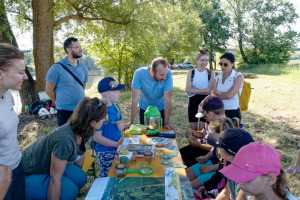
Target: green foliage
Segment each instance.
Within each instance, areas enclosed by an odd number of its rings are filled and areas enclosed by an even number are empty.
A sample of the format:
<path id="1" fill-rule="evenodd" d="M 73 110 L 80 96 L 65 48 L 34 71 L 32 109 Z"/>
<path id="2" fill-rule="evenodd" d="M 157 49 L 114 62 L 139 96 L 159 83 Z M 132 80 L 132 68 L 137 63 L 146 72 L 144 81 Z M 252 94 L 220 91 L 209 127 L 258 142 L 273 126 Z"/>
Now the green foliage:
<path id="1" fill-rule="evenodd" d="M 292 48 L 294 48 L 299 39 L 299 34 L 291 29 L 290 24 L 295 22 L 298 16 L 292 3 L 285 1 L 269 0 L 271 1 L 263 0 L 227 0 L 229 5 L 228 7 L 234 14 L 232 17 L 235 23 L 235 31 L 238 36 L 237 38 L 239 42 L 239 51 L 242 55 L 241 63 L 254 64 L 259 64 L 263 63 L 267 64 L 276 63 L 284 63 L 288 62 L 292 53 L 293 53 Z"/>
<path id="2" fill-rule="evenodd" d="M 203 39 L 203 49 L 208 49 L 210 56 L 210 60 L 215 60 L 214 56 L 214 52 L 221 52 L 225 51 L 227 42 L 230 36 L 230 32 L 229 30 L 230 24 L 230 20 L 223 9 L 220 6 L 220 1 L 216 0 L 211 1 L 205 1 L 201 3 L 200 12 L 199 16 L 202 20 L 202 24 L 199 30 L 200 35 Z M 212 69 L 212 65 L 210 61 L 210 66 Z"/>

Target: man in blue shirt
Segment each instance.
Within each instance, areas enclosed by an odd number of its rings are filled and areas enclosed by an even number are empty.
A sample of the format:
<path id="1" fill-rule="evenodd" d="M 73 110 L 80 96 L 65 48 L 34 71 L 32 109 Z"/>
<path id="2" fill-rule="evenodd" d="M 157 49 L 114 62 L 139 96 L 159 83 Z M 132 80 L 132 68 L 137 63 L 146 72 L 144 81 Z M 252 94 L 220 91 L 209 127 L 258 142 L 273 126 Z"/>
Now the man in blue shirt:
<path id="1" fill-rule="evenodd" d="M 52 66 L 48 72 L 46 79 L 46 92 L 52 101 L 56 104 L 57 112 L 57 118 L 58 126 L 65 124 L 73 112 L 79 101 L 85 97 L 84 89 L 88 80 L 88 70 L 83 64 L 79 62 L 78 58 L 82 57 L 82 49 L 80 43 L 77 38 L 72 37 L 65 40 L 64 45 L 64 49 L 67 54 L 65 58 Z M 63 66 L 64 66 L 68 69 L 80 80 L 81 84 L 77 81 L 75 79 Z"/>
<path id="2" fill-rule="evenodd" d="M 140 109 L 140 124 L 144 124 L 144 113 L 148 106 L 152 105 L 157 106 L 158 110 L 160 110 L 164 123 L 164 126 L 170 129 L 174 129 L 174 126 L 170 122 L 171 106 L 171 102 L 173 83 L 172 74 L 168 67 L 168 62 L 164 58 L 158 57 L 153 60 L 150 67 L 143 67 L 136 70 L 133 78 L 132 85 L 131 119 L 130 123 L 125 126 L 125 128 L 129 126 L 134 123 L 136 115 L 137 108 L 138 102 Z"/>

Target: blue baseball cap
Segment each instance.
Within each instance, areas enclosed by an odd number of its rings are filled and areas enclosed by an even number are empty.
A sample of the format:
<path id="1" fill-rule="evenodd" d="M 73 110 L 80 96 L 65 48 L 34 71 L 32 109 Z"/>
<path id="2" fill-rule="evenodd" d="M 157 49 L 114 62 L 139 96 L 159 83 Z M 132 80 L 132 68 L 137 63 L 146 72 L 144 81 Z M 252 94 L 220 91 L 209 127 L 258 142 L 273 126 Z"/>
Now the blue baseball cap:
<path id="1" fill-rule="evenodd" d="M 98 84 L 98 89 L 99 93 L 105 92 L 108 91 L 115 91 L 124 89 L 126 85 L 124 84 L 118 84 L 116 80 L 111 77 L 106 77 L 102 79 Z"/>

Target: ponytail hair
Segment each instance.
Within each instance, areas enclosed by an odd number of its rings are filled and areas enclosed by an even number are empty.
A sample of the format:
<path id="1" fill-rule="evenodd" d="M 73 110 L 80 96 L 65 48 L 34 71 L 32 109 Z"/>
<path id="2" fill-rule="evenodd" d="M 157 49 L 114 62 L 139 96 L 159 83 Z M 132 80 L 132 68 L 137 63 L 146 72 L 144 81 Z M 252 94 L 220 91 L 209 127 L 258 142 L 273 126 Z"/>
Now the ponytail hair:
<path id="1" fill-rule="evenodd" d="M 235 127 L 236 128 L 240 128 L 240 119 L 236 117 L 232 118 L 233 123 Z"/>
<path id="2" fill-rule="evenodd" d="M 280 173 L 277 177 L 276 182 L 272 187 L 272 188 L 276 195 L 285 200 L 288 200 L 286 196 L 286 192 L 287 180 L 286 173 L 281 169 Z"/>
<path id="3" fill-rule="evenodd" d="M 214 133 L 220 133 L 227 129 L 231 128 L 235 128 L 235 126 L 233 122 L 230 118 L 223 118 L 225 119 L 221 119 L 215 120 L 210 123 L 210 127 Z"/>

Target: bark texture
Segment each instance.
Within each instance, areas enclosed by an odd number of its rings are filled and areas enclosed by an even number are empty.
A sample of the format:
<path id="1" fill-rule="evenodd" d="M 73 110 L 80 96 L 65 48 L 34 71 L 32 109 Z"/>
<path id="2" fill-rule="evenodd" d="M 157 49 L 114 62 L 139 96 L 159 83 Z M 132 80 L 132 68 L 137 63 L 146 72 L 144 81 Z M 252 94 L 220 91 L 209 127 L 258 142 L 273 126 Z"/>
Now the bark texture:
<path id="1" fill-rule="evenodd" d="M 48 71 L 54 62 L 53 49 L 54 44 L 53 40 L 54 20 L 54 4 L 53 0 L 32 0 L 33 16 L 33 48 L 34 60 L 36 68 L 36 80 L 35 87 L 36 91 L 45 91 L 45 79 Z"/>

